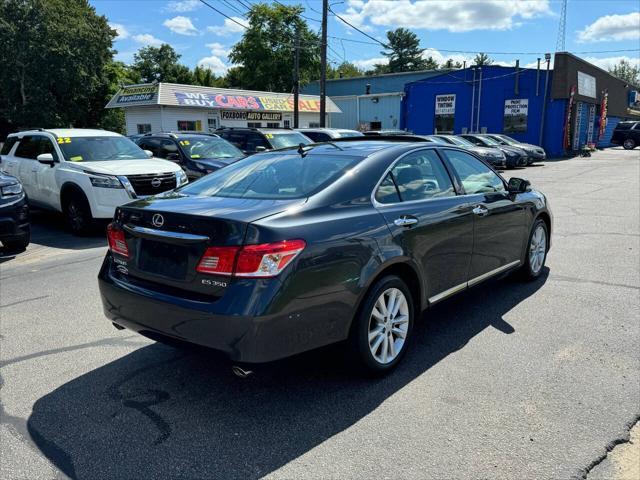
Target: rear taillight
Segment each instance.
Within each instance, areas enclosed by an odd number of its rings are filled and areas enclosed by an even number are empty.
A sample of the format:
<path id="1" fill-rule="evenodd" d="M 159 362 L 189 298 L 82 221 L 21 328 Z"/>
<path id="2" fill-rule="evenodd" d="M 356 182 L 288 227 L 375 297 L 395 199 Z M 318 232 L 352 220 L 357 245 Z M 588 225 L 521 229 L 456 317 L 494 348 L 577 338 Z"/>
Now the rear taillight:
<path id="1" fill-rule="evenodd" d="M 116 224 L 110 223 L 107 228 L 107 236 L 110 250 L 114 253 L 118 254 L 127 258 L 129 257 L 129 252 L 127 244 L 125 238 L 124 231 L 120 229 Z"/>
<path id="2" fill-rule="evenodd" d="M 223 275 L 232 275 L 235 259 L 240 247 L 208 247 L 205 252 L 196 269 L 198 272 L 203 273 Z"/>
<path id="3" fill-rule="evenodd" d="M 211 247 L 207 249 L 197 267 L 197 271 L 201 273 L 224 275 L 233 275 L 241 277 L 272 277 L 277 275 L 305 248 L 306 244 L 303 240 L 288 240 L 279 242 L 256 245 L 249 245 L 242 247 Z"/>

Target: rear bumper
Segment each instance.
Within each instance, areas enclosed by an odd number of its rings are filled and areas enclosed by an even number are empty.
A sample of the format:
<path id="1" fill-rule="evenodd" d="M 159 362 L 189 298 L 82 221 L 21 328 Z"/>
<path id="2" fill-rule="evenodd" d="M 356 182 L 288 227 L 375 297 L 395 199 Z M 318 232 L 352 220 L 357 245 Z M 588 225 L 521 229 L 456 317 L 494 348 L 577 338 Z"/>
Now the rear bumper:
<path id="1" fill-rule="evenodd" d="M 223 297 L 216 301 L 206 301 L 187 298 L 177 292 L 163 293 L 136 285 L 112 270 L 112 258 L 108 253 L 98 277 L 104 313 L 112 322 L 153 339 L 168 338 L 204 346 L 223 352 L 234 362 L 262 363 L 276 360 L 344 339 L 348 328 L 337 328 L 335 314 L 329 305 L 309 306 L 309 302 L 299 302 L 296 298 L 287 302 L 283 286 L 278 279 L 251 280 L 230 282 Z"/>

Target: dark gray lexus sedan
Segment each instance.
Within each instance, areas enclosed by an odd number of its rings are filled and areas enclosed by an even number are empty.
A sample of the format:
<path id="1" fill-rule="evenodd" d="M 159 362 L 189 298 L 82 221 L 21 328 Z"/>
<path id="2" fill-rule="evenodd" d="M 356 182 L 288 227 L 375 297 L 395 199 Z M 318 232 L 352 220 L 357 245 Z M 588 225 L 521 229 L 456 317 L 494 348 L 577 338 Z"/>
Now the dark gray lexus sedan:
<path id="1" fill-rule="evenodd" d="M 297 149 L 253 155 L 172 192 L 120 206 L 107 230 L 110 249 L 98 276 L 105 314 L 119 328 L 125 327 L 160 341 L 186 341 L 223 351 L 235 362 L 257 363 L 275 360 L 346 339 L 353 356 L 369 371 L 386 372 L 396 366 L 409 346 L 415 319 L 429 306 L 491 277 L 517 270 L 526 278 L 536 278 L 542 271 L 550 244 L 552 217 L 544 195 L 532 189 L 526 180 L 513 178 L 508 182 L 467 150 L 443 144 L 371 140 L 303 146 Z"/>

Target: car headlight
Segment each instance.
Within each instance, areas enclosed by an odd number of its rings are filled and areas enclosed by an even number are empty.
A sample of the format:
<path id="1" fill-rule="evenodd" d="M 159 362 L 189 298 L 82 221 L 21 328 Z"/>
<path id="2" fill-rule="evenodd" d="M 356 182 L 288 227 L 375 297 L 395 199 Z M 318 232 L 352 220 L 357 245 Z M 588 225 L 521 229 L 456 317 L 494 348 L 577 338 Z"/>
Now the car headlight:
<path id="1" fill-rule="evenodd" d="M 183 170 L 179 170 L 176 174 L 176 178 L 177 184 L 178 187 L 188 183 L 188 179 L 186 174 Z"/>
<path id="2" fill-rule="evenodd" d="M 19 183 L 16 183 L 4 186 L 0 189 L 2 197 L 6 197 L 19 195 L 23 192 L 23 188 L 21 184 Z"/>
<path id="3" fill-rule="evenodd" d="M 106 188 L 123 188 L 123 186 L 117 177 L 105 175 L 103 176 L 89 176 L 90 180 L 93 187 Z"/>

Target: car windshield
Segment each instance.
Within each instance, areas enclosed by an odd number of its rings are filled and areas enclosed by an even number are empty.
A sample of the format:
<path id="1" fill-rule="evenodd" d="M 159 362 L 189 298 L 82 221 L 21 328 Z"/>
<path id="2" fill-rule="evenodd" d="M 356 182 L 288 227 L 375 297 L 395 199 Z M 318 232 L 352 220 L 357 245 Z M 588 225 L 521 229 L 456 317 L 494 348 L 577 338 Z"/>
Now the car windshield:
<path id="1" fill-rule="evenodd" d="M 90 137 L 59 137 L 57 141 L 66 161 L 77 162 L 104 161 L 118 160 L 148 159 L 146 153 L 138 146 L 128 138 L 119 136 L 94 136 Z"/>
<path id="2" fill-rule="evenodd" d="M 179 140 L 180 144 L 185 152 L 193 160 L 209 158 L 240 158 L 244 156 L 242 152 L 230 143 L 220 138 L 203 136 L 199 137 L 184 137 Z"/>
<path id="3" fill-rule="evenodd" d="M 265 133 L 265 135 L 275 149 L 280 149 L 295 146 L 299 146 L 301 143 L 305 145 L 313 143 L 311 139 L 298 132 L 286 131 L 288 132 L 271 132 Z"/>
<path id="4" fill-rule="evenodd" d="M 255 199 L 285 199 L 304 198 L 324 188 L 336 180 L 363 157 L 349 156 L 315 155 L 311 152 L 303 157 L 295 154 L 260 154 L 237 162 L 229 166 L 214 172 L 199 180 L 180 189 L 181 193 L 197 196 L 207 196 Z"/>
<path id="5" fill-rule="evenodd" d="M 516 146 L 520 145 L 520 142 L 519 142 L 512 138 L 508 136 L 504 135 L 496 135 L 496 136 L 498 139 L 503 141 L 509 145 Z"/>
<path id="6" fill-rule="evenodd" d="M 480 141 L 486 144 L 487 145 L 496 146 L 500 145 L 500 143 L 488 137 L 474 137 L 480 139 Z"/>
<path id="7" fill-rule="evenodd" d="M 452 136 L 447 137 L 447 138 L 456 145 L 460 146 L 471 147 L 475 146 L 475 144 L 464 138 Z"/>

